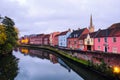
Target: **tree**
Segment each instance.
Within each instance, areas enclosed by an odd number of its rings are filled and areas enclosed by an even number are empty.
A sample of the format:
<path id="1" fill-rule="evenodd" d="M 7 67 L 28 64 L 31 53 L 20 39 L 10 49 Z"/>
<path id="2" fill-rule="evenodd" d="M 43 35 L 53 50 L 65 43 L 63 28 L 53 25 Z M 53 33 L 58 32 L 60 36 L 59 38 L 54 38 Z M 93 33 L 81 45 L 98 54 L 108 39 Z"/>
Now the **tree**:
<path id="1" fill-rule="evenodd" d="M 3 18 L 4 17 L 0 17 L 1 20 L 2 18 L 2 23 L 1 21 L 2 24 L 1 25 L 0 32 L 2 32 L 2 34 L 0 34 L 0 39 L 1 37 L 0 44 L 0 53 L 4 54 L 9 53 L 11 52 L 14 46 L 16 46 L 18 38 L 18 34 L 19 32 L 17 28 L 16 29 L 14 21 L 10 18 L 6 16 Z"/>
<path id="2" fill-rule="evenodd" d="M 6 36 L 7 38 L 5 31 L 5 27 L 2 25 L 0 25 L 0 44 L 4 44 L 6 40 Z"/>

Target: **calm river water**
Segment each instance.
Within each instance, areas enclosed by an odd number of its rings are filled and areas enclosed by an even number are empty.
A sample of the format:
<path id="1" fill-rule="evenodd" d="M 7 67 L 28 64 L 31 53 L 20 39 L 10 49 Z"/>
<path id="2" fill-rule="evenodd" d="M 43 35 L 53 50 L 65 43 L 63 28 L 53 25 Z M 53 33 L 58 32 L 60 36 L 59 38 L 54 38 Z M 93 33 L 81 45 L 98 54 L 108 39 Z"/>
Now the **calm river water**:
<path id="1" fill-rule="evenodd" d="M 4 57 L 1 57 L 0 62 L 0 80 L 106 80 L 105 78 L 95 73 L 88 70 L 84 69 L 79 66 L 76 65 L 71 62 L 65 62 L 68 60 L 64 59 L 64 60 L 59 57 L 55 56 L 55 53 L 53 53 L 49 51 L 42 50 L 38 50 L 32 49 L 24 48 L 20 47 L 22 48 L 18 48 L 13 51 L 13 55 L 9 55 Z"/>

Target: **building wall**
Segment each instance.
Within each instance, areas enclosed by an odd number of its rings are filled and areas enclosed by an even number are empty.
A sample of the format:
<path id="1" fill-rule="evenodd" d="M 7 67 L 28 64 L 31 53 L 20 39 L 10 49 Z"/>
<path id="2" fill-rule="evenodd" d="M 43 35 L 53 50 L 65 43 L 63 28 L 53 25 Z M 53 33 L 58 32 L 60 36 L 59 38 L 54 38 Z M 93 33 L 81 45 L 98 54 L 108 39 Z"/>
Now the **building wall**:
<path id="1" fill-rule="evenodd" d="M 58 36 L 57 36 L 53 39 L 55 39 L 54 44 L 54 46 L 58 46 Z"/>
<path id="2" fill-rule="evenodd" d="M 120 37 L 116 37 L 116 42 L 113 42 L 113 37 L 108 37 L 108 44 L 109 52 L 118 53 L 120 53 Z"/>
<path id="3" fill-rule="evenodd" d="M 70 38 L 68 39 L 67 40 L 67 47 L 73 49 L 79 49 L 79 45 L 78 38 Z"/>
<path id="4" fill-rule="evenodd" d="M 104 51 L 104 46 L 105 48 L 104 43 L 105 45 L 104 38 L 100 38 L 100 42 L 98 42 L 98 38 L 94 38 L 94 49 L 98 51 Z"/>
<path id="5" fill-rule="evenodd" d="M 98 42 L 98 38 L 93 39 L 95 40 L 95 42 L 94 46 L 95 50 L 98 50 L 98 46 L 100 46 L 100 50 L 98 51 L 105 51 L 105 45 L 106 43 L 108 52 L 119 53 L 120 53 L 120 37 L 116 37 L 116 42 L 113 42 L 113 37 L 108 37 L 107 40 L 107 44 L 104 40 L 104 38 L 100 38 L 100 42 Z"/>
<path id="6" fill-rule="evenodd" d="M 67 39 L 71 33 L 72 32 L 69 32 L 65 35 L 60 35 L 58 38 L 58 40 L 59 46 L 63 47 L 67 47 Z"/>
<path id="7" fill-rule="evenodd" d="M 56 44 L 55 40 L 55 36 L 59 34 L 61 32 L 54 32 L 50 34 L 50 44 L 51 46 L 55 46 Z"/>

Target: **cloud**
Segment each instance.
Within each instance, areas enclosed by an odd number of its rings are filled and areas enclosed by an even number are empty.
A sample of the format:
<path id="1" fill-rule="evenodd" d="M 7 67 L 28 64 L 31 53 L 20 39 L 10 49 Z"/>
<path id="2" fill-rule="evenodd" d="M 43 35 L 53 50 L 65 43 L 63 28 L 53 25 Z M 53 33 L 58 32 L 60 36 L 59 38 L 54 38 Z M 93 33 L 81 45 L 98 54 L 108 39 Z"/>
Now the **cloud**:
<path id="1" fill-rule="evenodd" d="M 113 24 L 113 23 L 120 22 L 120 15 L 119 17 L 120 12 L 119 10 L 120 4 L 119 6 L 120 1 L 118 0 L 1 0 L 0 11 L 2 16 L 8 16 L 12 18 L 15 22 L 21 33 L 20 32 L 20 36 L 25 35 L 33 34 L 38 33 L 43 33 L 41 32 L 48 33 L 53 32 L 58 30 L 61 31 L 62 31 L 69 28 L 76 29 L 79 27 L 81 28 L 90 26 L 89 25 L 89 20 L 91 13 L 93 16 L 93 23 L 95 26 L 96 30 L 100 28 L 106 28 Z"/>

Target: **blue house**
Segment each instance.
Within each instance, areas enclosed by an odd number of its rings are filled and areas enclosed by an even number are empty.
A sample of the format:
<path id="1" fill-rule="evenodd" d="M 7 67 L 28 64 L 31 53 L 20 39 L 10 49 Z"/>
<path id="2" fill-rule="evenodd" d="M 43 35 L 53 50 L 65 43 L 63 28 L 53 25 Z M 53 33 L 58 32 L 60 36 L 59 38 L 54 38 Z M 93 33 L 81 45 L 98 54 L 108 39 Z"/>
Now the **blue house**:
<path id="1" fill-rule="evenodd" d="M 71 30 L 70 29 L 66 31 L 60 33 L 58 37 L 58 45 L 61 47 L 67 47 L 67 39 L 71 33 Z"/>

